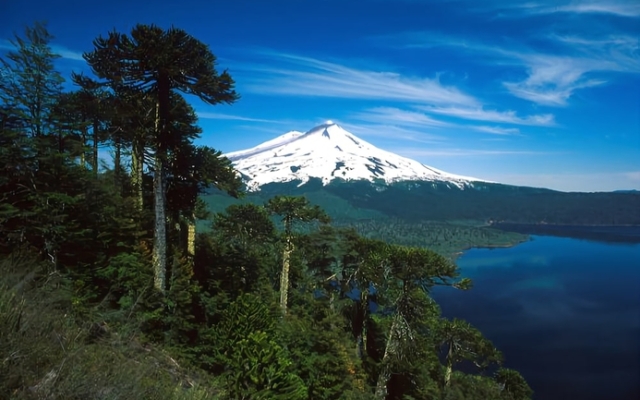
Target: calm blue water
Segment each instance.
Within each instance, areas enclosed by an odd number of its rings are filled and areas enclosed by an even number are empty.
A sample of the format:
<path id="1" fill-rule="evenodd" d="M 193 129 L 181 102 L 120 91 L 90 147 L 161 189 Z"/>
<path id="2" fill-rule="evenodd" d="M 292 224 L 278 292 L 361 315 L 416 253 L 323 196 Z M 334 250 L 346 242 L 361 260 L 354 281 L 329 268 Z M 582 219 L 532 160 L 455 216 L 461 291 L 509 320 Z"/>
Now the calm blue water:
<path id="1" fill-rule="evenodd" d="M 549 236 L 532 236 L 532 240 L 512 248 L 500 249 L 472 249 L 459 258 L 457 262 L 463 275 L 473 279 L 475 287 L 466 293 L 448 288 L 437 288 L 432 295 L 441 304 L 444 316 L 463 318 L 476 326 L 504 353 L 507 367 L 519 370 L 535 391 L 534 399 L 545 400 L 566 399 L 595 400 L 640 399 L 640 244 L 615 244 Z"/>

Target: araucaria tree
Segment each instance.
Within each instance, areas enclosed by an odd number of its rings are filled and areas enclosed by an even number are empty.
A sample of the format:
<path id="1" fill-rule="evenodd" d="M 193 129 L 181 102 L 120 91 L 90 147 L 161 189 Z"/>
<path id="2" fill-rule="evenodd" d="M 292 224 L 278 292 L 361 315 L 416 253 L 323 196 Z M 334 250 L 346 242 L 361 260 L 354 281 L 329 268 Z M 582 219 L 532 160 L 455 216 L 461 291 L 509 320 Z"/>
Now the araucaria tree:
<path id="1" fill-rule="evenodd" d="M 167 248 L 166 174 L 169 155 L 175 150 L 174 146 L 182 143 L 179 132 L 172 128 L 172 93 L 179 92 L 195 95 L 208 104 L 231 103 L 240 98 L 234 89 L 234 81 L 226 71 L 219 74 L 215 69 L 216 59 L 206 44 L 199 41 L 180 29 L 172 28 L 164 30 L 154 25 L 145 25 L 139 24 L 127 35 L 111 31 L 106 38 L 100 37 L 94 40 L 95 49 L 83 55 L 93 72 L 108 85 L 115 89 L 122 87 L 148 95 L 155 103 L 155 125 L 153 142 L 154 201 L 155 221 L 153 259 L 155 288 L 163 293 L 166 288 Z"/>
<path id="2" fill-rule="evenodd" d="M 289 279 L 290 261 L 292 253 L 294 249 L 293 240 L 293 225 L 294 221 L 303 222 L 319 221 L 325 223 L 329 223 L 329 218 L 327 214 L 317 206 L 311 206 L 308 200 L 304 197 L 282 196 L 275 196 L 267 202 L 266 207 L 271 213 L 281 216 L 284 227 L 284 238 L 285 242 L 283 251 L 282 266 L 280 282 L 280 304 L 283 314 L 286 314 L 287 310 Z"/>

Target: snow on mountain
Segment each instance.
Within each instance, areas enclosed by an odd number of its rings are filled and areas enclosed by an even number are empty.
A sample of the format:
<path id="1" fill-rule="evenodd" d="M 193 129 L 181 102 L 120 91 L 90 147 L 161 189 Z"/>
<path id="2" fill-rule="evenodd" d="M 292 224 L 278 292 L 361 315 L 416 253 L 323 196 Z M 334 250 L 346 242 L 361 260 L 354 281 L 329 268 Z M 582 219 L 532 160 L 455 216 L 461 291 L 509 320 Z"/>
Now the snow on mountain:
<path id="1" fill-rule="evenodd" d="M 249 191 L 259 190 L 260 186 L 268 183 L 301 180 L 300 186 L 311 178 L 320 178 L 325 185 L 335 179 L 354 180 L 383 180 L 388 183 L 400 181 L 432 181 L 450 183 L 460 188 L 482 180 L 448 173 L 378 148 L 350 133 L 330 120 L 304 133 L 294 130 L 252 148 L 225 154 L 233 163 L 235 167 L 244 177 Z"/>

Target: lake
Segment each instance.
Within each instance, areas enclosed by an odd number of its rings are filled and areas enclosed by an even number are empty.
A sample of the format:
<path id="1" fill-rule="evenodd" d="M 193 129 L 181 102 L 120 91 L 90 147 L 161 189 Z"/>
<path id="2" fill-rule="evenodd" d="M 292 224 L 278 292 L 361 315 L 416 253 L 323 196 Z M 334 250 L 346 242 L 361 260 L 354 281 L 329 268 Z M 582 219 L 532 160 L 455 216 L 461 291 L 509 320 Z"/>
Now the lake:
<path id="1" fill-rule="evenodd" d="M 463 275 L 473 279 L 474 287 L 465 293 L 448 288 L 437 288 L 432 295 L 441 305 L 444 316 L 465 319 L 482 331 L 505 354 L 505 366 L 520 371 L 535 392 L 534 398 L 538 400 L 572 399 L 589 400 L 640 399 L 640 244 L 611 243 L 552 236 L 531 236 L 532 240 L 511 248 L 489 249 L 470 249 L 456 261 Z"/>

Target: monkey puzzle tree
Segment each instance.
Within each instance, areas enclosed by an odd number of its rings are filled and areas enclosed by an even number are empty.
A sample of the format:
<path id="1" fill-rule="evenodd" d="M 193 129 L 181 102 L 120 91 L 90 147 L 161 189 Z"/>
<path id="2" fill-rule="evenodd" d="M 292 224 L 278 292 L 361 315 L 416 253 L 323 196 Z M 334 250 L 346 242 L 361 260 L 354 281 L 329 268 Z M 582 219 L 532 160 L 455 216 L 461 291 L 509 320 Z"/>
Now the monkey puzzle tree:
<path id="1" fill-rule="evenodd" d="M 114 100 L 112 108 L 113 112 L 110 116 L 110 136 L 112 144 L 115 149 L 115 160 L 119 161 L 122 150 L 127 149 L 130 156 L 130 176 L 133 199 L 136 209 L 141 212 L 144 207 L 144 195 L 143 184 L 145 160 L 145 150 L 154 142 L 155 132 L 155 113 L 156 103 L 153 99 L 151 94 L 119 85 L 113 92 Z M 120 170 L 116 164 L 116 171 Z"/>
<path id="2" fill-rule="evenodd" d="M 91 143 L 90 162 L 93 173 L 97 177 L 99 168 L 98 153 L 100 143 L 106 141 L 108 137 L 105 127 L 108 121 L 113 115 L 115 111 L 112 106 L 115 99 L 112 93 L 105 90 L 95 81 L 84 76 L 82 74 L 72 73 L 72 80 L 80 89 L 75 93 L 78 101 L 77 108 L 82 115 L 84 127 L 82 138 L 82 146 L 85 147 L 87 138 L 87 127 L 91 127 Z M 119 154 L 117 154 L 114 168 L 118 171 L 119 167 Z M 116 146 L 116 152 L 120 148 Z M 84 161 L 84 153 L 82 157 Z"/>
<path id="3" fill-rule="evenodd" d="M 419 324 L 433 315 L 430 299 L 428 297 L 428 292 L 432 286 L 449 286 L 464 290 L 470 288 L 471 282 L 467 277 L 457 281 L 459 274 L 456 266 L 445 258 L 434 252 L 426 249 L 392 245 L 387 245 L 385 250 L 381 255 L 380 266 L 383 277 L 382 285 L 377 288 L 380 293 L 378 297 L 382 307 L 387 308 L 391 315 L 391 325 L 388 332 L 386 344 L 377 381 L 375 397 L 380 400 L 386 398 L 393 365 L 411 357 L 414 351 Z"/>
<path id="4" fill-rule="evenodd" d="M 198 195 L 208 187 L 212 186 L 229 194 L 233 197 L 238 198 L 243 195 L 241 178 L 235 172 L 230 160 L 222 156 L 221 152 L 205 146 L 194 146 L 188 143 L 183 143 L 174 153 L 169 166 L 171 178 L 168 182 L 167 194 L 169 202 L 169 208 L 173 213 L 173 217 L 176 223 L 186 222 L 187 227 L 186 248 L 187 257 L 192 258 L 195 253 L 196 219 L 204 216 L 197 216 L 199 210 L 206 209 L 200 202 Z"/>
<path id="5" fill-rule="evenodd" d="M 154 285 L 157 290 L 164 292 L 166 284 L 167 248 L 166 219 L 166 185 L 165 181 L 168 147 L 175 139 L 170 136 L 178 134 L 170 129 L 172 121 L 171 98 L 173 92 L 178 91 L 196 96 L 208 104 L 232 103 L 239 98 L 234 89 L 234 81 L 226 71 L 220 74 L 215 69 L 216 59 L 207 45 L 194 38 L 181 29 L 173 28 L 164 30 L 154 25 L 137 24 L 132 30 L 130 36 L 116 32 L 110 32 L 106 38 L 100 37 L 94 40 L 94 50 L 83 55 L 94 73 L 113 87 L 123 86 L 151 95 L 155 102 L 154 175 L 155 242 L 153 251 Z"/>
<path id="6" fill-rule="evenodd" d="M 252 243 L 263 243 L 272 240 L 275 236 L 275 227 L 269 216 L 268 212 L 264 207 L 249 203 L 251 204 L 235 204 L 228 207 L 224 213 L 218 213 L 214 216 L 213 225 L 213 229 L 222 236 L 224 240 L 229 242 L 230 246 L 236 248 L 241 252 L 246 253 Z"/>
<path id="7" fill-rule="evenodd" d="M 435 335 L 437 346 L 437 350 L 444 350 L 446 354 L 446 364 L 444 380 L 444 387 L 449 386 L 454 365 L 464 360 L 471 362 L 478 368 L 483 369 L 494 363 L 501 364 L 502 360 L 502 355 L 493 345 L 490 341 L 483 336 L 481 332 L 464 320 L 454 319 L 453 320 L 441 319 L 435 330 Z"/>
<path id="8" fill-rule="evenodd" d="M 282 267 L 280 283 L 280 304 L 283 314 L 286 314 L 287 310 L 289 279 L 290 261 L 291 255 L 294 249 L 293 240 L 293 222 L 304 222 L 319 221 L 323 223 L 329 223 L 329 216 L 318 206 L 311 206 L 309 202 L 305 197 L 283 196 L 278 195 L 268 200 L 266 207 L 271 213 L 281 216 L 284 227 L 284 233 L 285 243 L 283 253 Z"/>
<path id="9" fill-rule="evenodd" d="M 505 368 L 500 368 L 496 373 L 494 377 L 496 381 L 501 386 L 503 393 L 503 397 L 508 400 L 529 400 L 533 394 L 532 390 L 520 373 L 514 370 Z"/>

